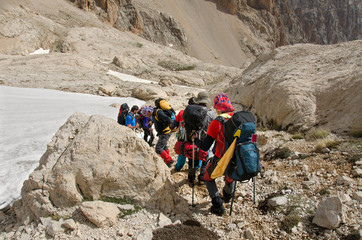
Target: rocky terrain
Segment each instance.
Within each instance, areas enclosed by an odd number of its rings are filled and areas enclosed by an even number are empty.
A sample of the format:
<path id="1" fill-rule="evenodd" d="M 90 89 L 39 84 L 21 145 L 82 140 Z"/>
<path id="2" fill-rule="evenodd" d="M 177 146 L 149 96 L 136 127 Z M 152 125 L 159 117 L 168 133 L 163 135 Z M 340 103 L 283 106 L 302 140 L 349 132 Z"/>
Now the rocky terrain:
<path id="1" fill-rule="evenodd" d="M 7 86 L 45 88 L 107 96 L 136 97 L 152 104 L 157 97 L 165 97 L 177 111 L 182 109 L 189 98 L 206 89 L 211 97 L 220 92 L 228 93 L 236 109 L 248 109 L 258 117 L 258 139 L 265 172 L 255 180 L 255 204 L 253 204 L 253 183 L 238 184 L 232 214 L 220 217 L 209 214 L 210 202 L 205 185 L 194 186 L 196 207 L 192 207 L 192 188 L 187 182 L 187 169 L 177 173 L 167 168 L 151 148 L 131 131 L 118 125 L 114 119 L 75 113 L 56 133 L 35 170 L 23 186 L 21 199 L 0 212 L 0 238 L 6 239 L 193 239 L 267 239 L 357 239 L 361 237 L 362 214 L 361 207 L 361 129 L 362 49 L 361 30 L 359 16 L 361 5 L 356 1 L 329 2 L 324 5 L 319 1 L 243 1 L 196 1 L 191 8 L 189 1 L 71 1 L 8 0 L 0 2 L 0 83 Z M 283 46 L 289 44 L 310 42 L 328 44 L 345 40 L 356 40 L 332 45 L 299 44 Z M 122 74 L 135 76 L 144 82 L 128 82 Z M 49 49 L 49 54 L 29 55 L 39 48 Z M 322 11 L 320 6 L 333 9 L 330 16 Z M 168 146 L 172 147 L 176 140 L 173 134 Z"/>
<path id="2" fill-rule="evenodd" d="M 13 207 L 1 213 L 1 238 L 6 239 L 45 239 L 50 237 L 57 239 L 192 239 L 269 239 L 356 239 L 360 236 L 361 222 L 361 154 L 362 146 L 361 141 L 350 139 L 342 139 L 332 134 L 322 138 L 317 134 L 300 139 L 300 136 L 270 130 L 258 132 L 260 149 L 262 153 L 264 173 L 256 178 L 254 203 L 252 182 L 238 184 L 232 212 L 229 216 L 230 203 L 225 204 L 228 213 L 221 217 L 209 214 L 210 200 L 205 186 L 201 184 L 194 185 L 195 207 L 192 207 L 192 187 L 187 181 L 187 168 L 180 172 L 170 171 L 150 147 L 131 130 L 119 125 L 112 119 L 100 116 L 90 117 L 77 112 L 59 129 L 42 158 L 39 166 L 24 184 L 22 191 L 22 198 L 14 203 Z M 176 140 L 174 134 L 169 145 L 173 146 Z M 186 229 L 191 236 L 183 235 Z M 222 187 L 222 180 L 218 179 L 218 184 Z M 206 235 L 200 237 L 200 232 Z"/>

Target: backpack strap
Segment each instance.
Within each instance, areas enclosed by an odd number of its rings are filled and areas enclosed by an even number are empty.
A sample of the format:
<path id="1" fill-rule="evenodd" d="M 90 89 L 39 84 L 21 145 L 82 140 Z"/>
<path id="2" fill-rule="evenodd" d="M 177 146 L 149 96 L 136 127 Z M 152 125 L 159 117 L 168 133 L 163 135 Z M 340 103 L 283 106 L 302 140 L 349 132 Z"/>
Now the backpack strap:
<path id="1" fill-rule="evenodd" d="M 229 120 L 226 120 L 231 118 L 231 116 L 230 115 L 226 113 L 223 113 L 218 116 L 217 116 L 215 120 L 216 120 L 222 124 L 224 133 L 223 132 L 224 136 L 224 150 L 223 152 L 219 145 L 217 141 L 216 140 L 216 145 L 218 148 L 220 153 L 224 154 L 227 149 L 228 149 L 225 133 L 225 123 Z"/>
<path id="2" fill-rule="evenodd" d="M 155 114 L 156 115 L 154 115 L 156 120 L 159 122 L 160 122 L 158 114 L 159 111 L 161 111 L 161 109 L 156 109 Z"/>

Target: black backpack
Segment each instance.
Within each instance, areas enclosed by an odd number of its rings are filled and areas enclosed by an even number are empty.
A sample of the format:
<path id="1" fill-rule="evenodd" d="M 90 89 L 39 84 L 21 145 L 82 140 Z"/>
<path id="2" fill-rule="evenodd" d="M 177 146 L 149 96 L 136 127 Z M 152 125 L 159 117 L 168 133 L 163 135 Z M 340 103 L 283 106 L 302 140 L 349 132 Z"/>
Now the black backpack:
<path id="1" fill-rule="evenodd" d="M 120 107 L 118 117 L 117 122 L 122 125 L 125 125 L 125 119 L 128 114 L 129 111 L 129 107 L 127 103 L 123 103 Z"/>
<path id="2" fill-rule="evenodd" d="M 201 130 L 205 129 L 207 112 L 207 109 L 199 105 L 188 105 L 184 111 L 182 118 L 183 118 L 184 125 L 186 132 L 186 139 L 187 141 L 191 141 L 191 136 L 193 131 L 195 131 L 200 134 Z"/>

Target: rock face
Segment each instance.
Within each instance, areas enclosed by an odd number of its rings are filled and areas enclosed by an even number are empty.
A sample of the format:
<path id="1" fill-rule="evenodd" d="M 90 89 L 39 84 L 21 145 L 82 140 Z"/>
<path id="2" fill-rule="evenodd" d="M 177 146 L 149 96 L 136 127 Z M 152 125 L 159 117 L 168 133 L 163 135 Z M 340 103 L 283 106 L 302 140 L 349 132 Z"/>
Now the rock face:
<path id="1" fill-rule="evenodd" d="M 147 208 L 158 209 L 166 213 L 184 211 L 188 204 L 175 193 L 168 169 L 161 159 L 155 154 L 153 149 L 149 148 L 146 142 L 141 139 L 131 130 L 118 124 L 114 120 L 101 116 L 93 116 L 89 117 L 84 114 L 76 113 L 63 125 L 53 138 L 52 142 L 48 146 L 47 152 L 42 156 L 39 167 L 30 175 L 29 180 L 25 181 L 21 193 L 22 199 L 14 203 L 14 209 L 18 218 L 25 222 L 53 215 L 58 209 L 68 209 L 78 205 L 87 199 L 101 199 L 105 197 L 129 199 Z"/>
<path id="2" fill-rule="evenodd" d="M 181 0 L 176 3 L 165 0 L 150 1 L 146 0 L 85 0 L 70 0 L 83 9 L 95 12 L 97 16 L 106 21 L 116 28 L 125 31 L 130 31 L 148 40 L 167 46 L 172 46 L 187 53 L 192 56 L 204 61 L 239 67 L 249 63 L 264 52 L 268 52 L 276 47 L 299 43 L 331 44 L 359 39 L 362 37 L 362 24 L 361 18 L 362 6 L 359 1 L 341 0 L 326 1 L 320 0 L 220 0 L 211 2 L 202 0 L 192 1 Z M 224 36 L 221 44 L 217 36 Z M 213 28 L 212 32 L 199 30 Z"/>
<path id="3" fill-rule="evenodd" d="M 301 129 L 308 129 L 316 125 L 338 132 L 360 131 L 362 124 L 362 105 L 357 103 L 362 102 L 362 96 L 359 92 L 362 87 L 362 69 L 360 60 L 361 52 L 361 40 L 347 43 L 329 46 L 307 45 L 297 45 L 278 48 L 270 54 L 260 58 L 245 70 L 241 77 L 234 80 L 228 92 L 232 100 L 254 111 L 261 122 L 270 127 L 292 130 Z"/>
<path id="4" fill-rule="evenodd" d="M 361 16 L 362 8 L 360 1 L 352 0 L 334 0 L 330 1 L 312 0 L 275 0 L 275 6 L 282 24 L 282 30 L 285 34 L 285 40 L 288 44 L 304 42 L 323 44 L 334 44 L 340 42 L 355 40 L 361 38 L 362 30 Z"/>

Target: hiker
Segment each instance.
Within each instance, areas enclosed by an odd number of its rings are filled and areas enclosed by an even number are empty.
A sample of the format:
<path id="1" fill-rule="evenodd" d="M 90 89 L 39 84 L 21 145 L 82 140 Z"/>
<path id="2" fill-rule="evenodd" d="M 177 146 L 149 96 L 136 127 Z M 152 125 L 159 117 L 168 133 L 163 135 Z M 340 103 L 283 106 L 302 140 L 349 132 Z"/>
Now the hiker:
<path id="1" fill-rule="evenodd" d="M 171 127 L 172 131 L 176 131 L 174 130 L 178 129 L 176 136 L 179 142 L 180 141 L 185 141 L 185 130 L 183 124 L 183 120 L 182 116 L 184 112 L 184 110 L 181 110 L 177 115 L 175 119 L 172 123 Z M 174 168 L 176 172 L 182 171 L 181 170 L 186 162 L 186 156 L 179 154 Z M 194 97 L 191 97 L 188 101 L 188 105 L 190 105 L 195 104 L 194 99 Z M 197 170 L 201 165 L 201 161 L 198 161 L 198 165 L 196 166 Z"/>
<path id="2" fill-rule="evenodd" d="M 171 130 L 170 125 L 171 127 L 172 121 L 171 116 L 174 111 L 167 101 L 164 99 L 160 98 L 155 101 L 155 108 L 152 115 L 152 117 L 155 127 L 156 132 L 157 130 L 158 141 L 155 148 L 157 154 L 159 154 L 169 168 L 172 166 L 173 161 L 168 148 L 167 143 L 170 138 L 171 134 Z"/>
<path id="3" fill-rule="evenodd" d="M 118 115 L 117 122 L 121 125 L 125 125 L 125 119 L 128 114 L 129 110 L 129 107 L 127 103 L 123 103 L 120 107 Z"/>
<path id="4" fill-rule="evenodd" d="M 146 106 L 142 107 L 140 111 L 139 110 L 140 116 L 139 120 L 142 130 L 143 128 L 144 134 L 144 139 L 151 147 L 155 145 L 153 143 L 154 137 L 153 130 L 152 126 L 153 124 L 152 120 L 153 108 L 152 106 Z M 148 137 L 150 137 L 149 141 L 148 138 Z"/>
<path id="5" fill-rule="evenodd" d="M 217 117 L 213 110 L 207 107 L 210 105 L 210 100 L 207 92 L 199 92 L 197 97 L 195 98 L 194 99 L 195 104 L 199 105 L 206 109 L 207 113 L 206 117 L 204 121 L 204 126 L 202 130 L 202 133 L 204 133 L 199 136 L 200 141 L 205 139 L 207 135 L 206 134 L 209 124 Z M 203 177 L 205 172 L 207 161 L 199 161 L 202 162 L 202 163 L 198 177 L 198 182 L 204 182 Z M 207 152 L 208 153 L 207 158 L 207 159 L 213 156 L 212 150 L 212 146 Z"/>
<path id="6" fill-rule="evenodd" d="M 137 105 L 133 105 L 135 106 L 132 106 L 131 110 L 126 117 L 125 121 L 125 125 L 131 129 L 134 130 L 138 128 L 138 122 L 136 120 L 135 116 L 139 108 Z"/>
<path id="7" fill-rule="evenodd" d="M 206 169 L 210 166 L 214 164 L 214 166 L 226 151 L 224 131 L 222 123 L 216 119 L 209 124 L 207 131 L 207 136 L 202 140 L 198 138 L 198 134 L 194 134 L 192 137 L 196 145 L 201 149 L 205 151 L 209 150 L 215 141 L 216 146 L 215 149 L 215 154 L 210 160 L 207 164 Z M 223 199 L 220 196 L 215 180 L 210 178 L 206 173 L 204 177 L 205 184 L 208 190 L 210 198 L 212 199 L 212 203 L 211 212 L 217 215 L 222 215 L 225 211 L 223 204 L 223 200 L 227 203 L 229 202 L 232 196 L 233 187 L 235 183 L 230 177 L 226 176 L 224 178 L 225 184 L 222 191 L 223 195 Z M 233 114 L 234 110 L 229 98 L 226 94 L 218 94 L 214 99 L 214 107 L 217 111 L 217 115 L 225 119 L 230 119 Z"/>
<path id="8" fill-rule="evenodd" d="M 207 92 L 199 92 L 197 97 L 192 99 L 195 104 L 191 104 L 186 107 L 182 116 L 186 133 L 185 143 L 181 146 L 188 156 L 187 157 L 189 158 L 188 181 L 193 184 L 196 177 L 196 172 L 199 167 L 199 161 L 206 162 L 208 153 L 200 149 L 195 146 L 193 146 L 191 136 L 193 132 L 197 132 L 200 140 L 203 140 L 206 136 L 207 129 L 209 124 L 216 116 L 211 109 L 208 109 L 207 106 L 210 102 Z M 203 181 L 203 177 L 206 164 L 204 163 L 199 175 L 198 179 L 200 184 Z M 180 144 L 178 141 L 175 146 L 175 151 Z M 191 154 L 189 153 L 191 150 Z"/>

